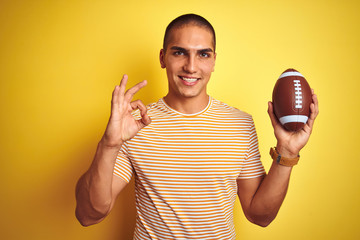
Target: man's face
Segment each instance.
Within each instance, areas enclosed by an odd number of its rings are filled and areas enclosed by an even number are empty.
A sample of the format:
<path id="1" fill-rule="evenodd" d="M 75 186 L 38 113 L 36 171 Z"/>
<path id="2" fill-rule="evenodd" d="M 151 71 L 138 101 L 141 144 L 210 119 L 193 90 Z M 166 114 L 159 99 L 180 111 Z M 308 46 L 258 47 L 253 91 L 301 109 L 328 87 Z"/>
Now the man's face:
<path id="1" fill-rule="evenodd" d="M 162 49 L 160 53 L 160 62 L 162 68 L 166 68 L 169 85 L 169 96 L 178 98 L 207 97 L 206 86 L 210 78 L 211 74 L 214 70 L 216 55 L 214 51 L 213 41 L 211 32 L 205 28 L 193 25 L 185 25 L 185 26 L 171 30 L 167 47 L 166 52 Z"/>

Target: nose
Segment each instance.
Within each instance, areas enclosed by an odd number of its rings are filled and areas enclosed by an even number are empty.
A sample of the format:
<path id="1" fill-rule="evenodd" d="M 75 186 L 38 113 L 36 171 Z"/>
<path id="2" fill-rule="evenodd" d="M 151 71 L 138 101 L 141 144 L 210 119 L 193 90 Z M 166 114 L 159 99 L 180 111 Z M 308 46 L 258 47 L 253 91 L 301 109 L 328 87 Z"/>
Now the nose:
<path id="1" fill-rule="evenodd" d="M 192 54 L 189 54 L 183 67 L 184 71 L 188 73 L 195 73 L 196 71 L 196 56 Z"/>

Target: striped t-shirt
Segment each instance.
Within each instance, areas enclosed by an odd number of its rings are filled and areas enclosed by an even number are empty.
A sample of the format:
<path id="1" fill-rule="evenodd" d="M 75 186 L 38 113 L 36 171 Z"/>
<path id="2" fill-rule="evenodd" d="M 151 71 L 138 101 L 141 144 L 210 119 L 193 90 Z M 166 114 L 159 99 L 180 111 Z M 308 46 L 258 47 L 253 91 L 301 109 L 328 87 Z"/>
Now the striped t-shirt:
<path id="1" fill-rule="evenodd" d="M 233 221 L 233 207 L 237 194 L 237 187 L 236 180 L 259 177 L 265 173 L 259 154 L 257 136 L 252 118 L 250 115 L 210 97 L 208 106 L 202 111 L 195 114 L 183 114 L 169 107 L 163 99 L 148 106 L 148 113 L 152 120 L 151 124 L 142 129 L 135 137 L 124 143 L 118 155 L 113 173 L 128 182 L 135 174 L 135 188 L 137 216 L 134 239 L 235 239 L 235 231 Z"/>

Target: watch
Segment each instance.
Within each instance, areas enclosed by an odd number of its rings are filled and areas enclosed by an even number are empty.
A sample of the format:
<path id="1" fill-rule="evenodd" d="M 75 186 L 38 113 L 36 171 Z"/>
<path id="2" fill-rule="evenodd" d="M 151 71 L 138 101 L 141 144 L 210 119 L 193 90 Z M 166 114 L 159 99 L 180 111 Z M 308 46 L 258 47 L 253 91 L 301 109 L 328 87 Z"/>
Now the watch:
<path id="1" fill-rule="evenodd" d="M 299 158 L 300 158 L 299 154 L 296 158 L 287 158 L 283 157 L 277 152 L 276 148 L 270 148 L 270 154 L 273 160 L 274 160 L 279 164 L 285 166 L 291 167 L 297 164 L 298 164 Z"/>

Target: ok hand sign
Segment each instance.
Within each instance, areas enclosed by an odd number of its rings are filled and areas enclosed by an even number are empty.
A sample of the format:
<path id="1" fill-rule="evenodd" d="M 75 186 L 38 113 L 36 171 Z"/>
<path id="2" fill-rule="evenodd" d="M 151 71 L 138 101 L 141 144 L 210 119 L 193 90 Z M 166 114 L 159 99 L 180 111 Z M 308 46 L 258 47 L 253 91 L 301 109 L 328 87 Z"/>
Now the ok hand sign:
<path id="1" fill-rule="evenodd" d="M 147 109 L 145 105 L 139 100 L 132 101 L 134 95 L 142 88 L 147 84 L 146 80 L 142 81 L 126 91 L 126 87 L 128 76 L 124 75 L 119 85 L 116 86 L 112 94 L 111 111 L 111 115 L 106 129 L 103 138 L 106 146 L 111 147 L 120 147 L 122 143 L 130 139 L 136 135 L 142 128 L 150 124 L 151 120 L 147 113 Z M 137 120 L 133 118 L 132 111 L 140 109 L 141 119 Z"/>

